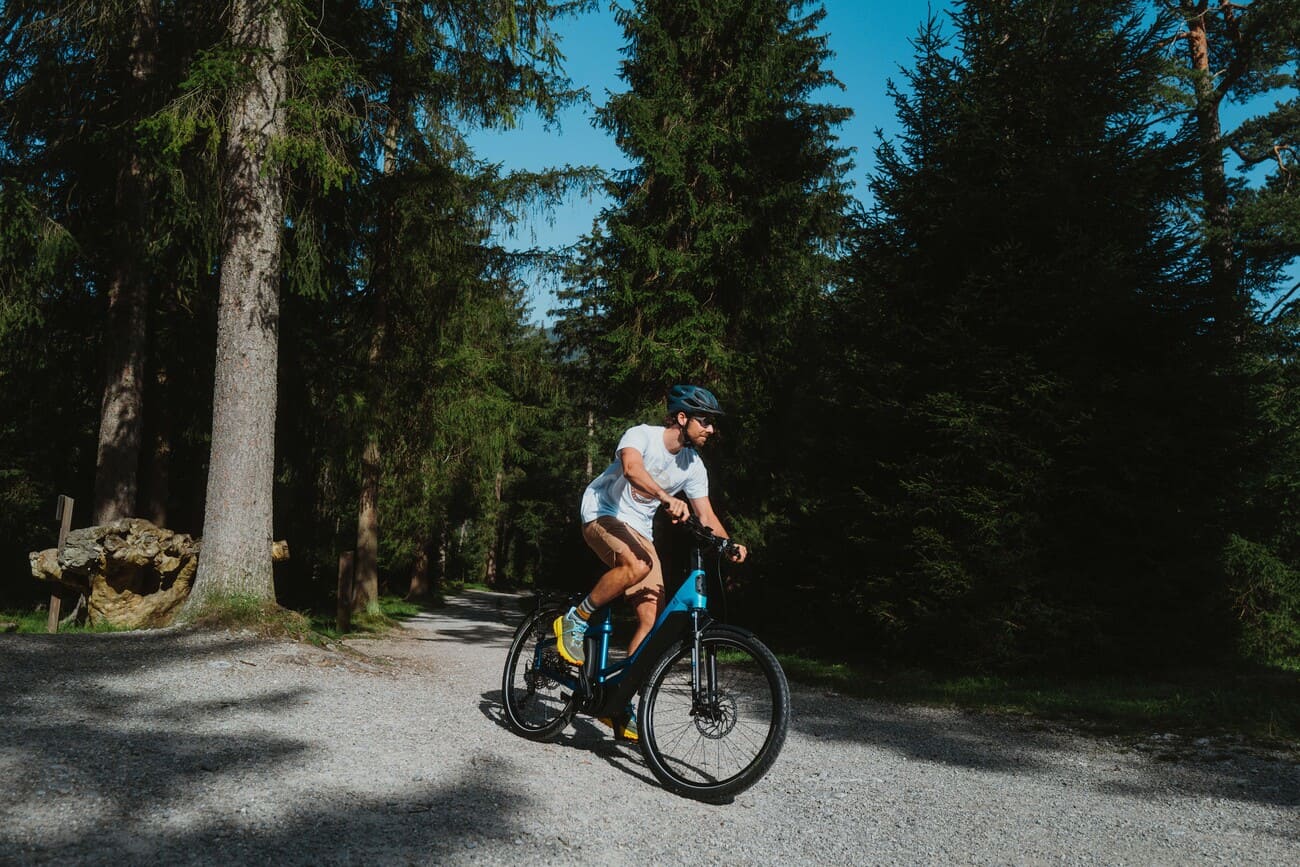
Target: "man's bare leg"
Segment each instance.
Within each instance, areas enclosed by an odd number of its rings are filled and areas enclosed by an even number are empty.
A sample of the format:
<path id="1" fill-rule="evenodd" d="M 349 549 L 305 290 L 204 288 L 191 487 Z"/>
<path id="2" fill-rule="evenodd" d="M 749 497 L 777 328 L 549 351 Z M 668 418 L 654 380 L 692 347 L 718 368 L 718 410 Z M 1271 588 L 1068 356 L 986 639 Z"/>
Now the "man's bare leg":
<path id="1" fill-rule="evenodd" d="M 633 655 L 644 640 L 653 627 L 665 604 L 662 591 L 656 588 L 647 590 L 637 594 L 633 605 L 638 621 L 638 625 L 628 645 L 628 656 Z"/>
<path id="2" fill-rule="evenodd" d="M 553 629 L 557 639 L 557 648 L 563 658 L 570 663 L 582 664 L 585 658 L 582 642 L 588 620 L 596 610 L 613 601 L 648 575 L 653 567 L 650 561 L 640 559 L 630 552 L 617 552 L 617 565 L 601 576 L 594 588 L 580 604 L 554 622 Z"/>
<path id="3" fill-rule="evenodd" d="M 652 564 L 647 560 L 643 560 L 628 552 L 618 552 L 618 564 L 602 575 L 587 597 L 594 608 L 603 607 L 621 596 L 630 588 L 642 580 L 651 572 Z"/>

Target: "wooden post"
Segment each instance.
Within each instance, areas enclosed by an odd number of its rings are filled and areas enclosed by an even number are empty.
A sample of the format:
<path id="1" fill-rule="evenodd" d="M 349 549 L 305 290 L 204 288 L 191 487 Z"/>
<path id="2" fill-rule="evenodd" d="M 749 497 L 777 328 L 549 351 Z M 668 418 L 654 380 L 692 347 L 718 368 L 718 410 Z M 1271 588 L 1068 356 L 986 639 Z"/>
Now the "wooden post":
<path id="1" fill-rule="evenodd" d="M 350 630 L 350 624 L 354 591 L 354 567 L 355 551 L 342 552 L 339 559 L 338 576 L 338 594 L 336 624 L 340 632 L 345 633 Z"/>
<path id="2" fill-rule="evenodd" d="M 55 520 L 60 522 L 56 556 L 61 557 L 65 542 L 70 529 L 74 503 L 74 499 L 65 495 L 59 495 L 57 502 Z M 60 617 L 61 601 L 57 594 L 52 593 L 49 606 L 49 614 L 47 626 L 47 632 L 56 634 Z"/>

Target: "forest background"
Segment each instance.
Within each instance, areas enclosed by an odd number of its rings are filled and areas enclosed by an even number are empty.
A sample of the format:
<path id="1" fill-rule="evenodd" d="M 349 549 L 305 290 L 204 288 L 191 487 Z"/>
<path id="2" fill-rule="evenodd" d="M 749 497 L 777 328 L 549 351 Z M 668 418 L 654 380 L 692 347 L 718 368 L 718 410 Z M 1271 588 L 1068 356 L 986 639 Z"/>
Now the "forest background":
<path id="1" fill-rule="evenodd" d="M 196 594 L 259 594 L 293 607 L 332 607 L 338 552 L 357 550 L 358 609 L 373 605 L 382 588 L 420 598 L 444 581 L 585 589 L 597 571 L 577 532 L 576 500 L 628 424 L 658 419 L 667 385 L 686 380 L 713 388 L 729 412 L 708 457 L 714 504 L 754 557 L 728 573 L 730 614 L 779 646 L 844 660 L 982 671 L 1093 671 L 1223 660 L 1300 667 L 1300 457 L 1295 264 L 1300 253 L 1300 4 L 1295 0 L 1061 3 L 1054 0 L 966 0 L 918 21 L 912 54 L 889 89 L 898 132 L 875 140 L 845 140 L 819 4 L 783 0 L 640 0 L 615 11 L 625 39 L 622 85 L 595 113 L 628 164 L 514 172 L 475 154 L 472 136 L 576 104 L 584 84 L 565 75 L 558 27 L 592 3 L 239 0 L 214 6 L 157 0 L 6 0 L 0 10 L 0 603 L 29 606 L 49 592 L 27 578 L 26 552 L 49 545 L 56 494 L 88 504 L 77 524 L 135 514 L 205 538 Z M 597 189 L 608 203 L 576 246 L 522 251 L 501 244 L 504 228 Z M 533 322 L 525 298 L 539 279 L 560 287 L 551 323 Z M 869 197 L 855 200 L 848 183 L 853 159 L 869 160 Z M 269 539 L 288 539 L 293 558 L 271 570 Z M 1225 131 L 1223 115 L 1233 104 L 1246 120 Z"/>

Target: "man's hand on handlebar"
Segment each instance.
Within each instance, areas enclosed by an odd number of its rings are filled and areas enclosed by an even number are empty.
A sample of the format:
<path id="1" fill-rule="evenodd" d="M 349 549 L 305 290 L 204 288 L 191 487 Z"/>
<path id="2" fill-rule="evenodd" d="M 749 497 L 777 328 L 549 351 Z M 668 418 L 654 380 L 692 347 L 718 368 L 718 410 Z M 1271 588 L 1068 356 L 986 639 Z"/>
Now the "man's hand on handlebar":
<path id="1" fill-rule="evenodd" d="M 725 555 L 734 562 L 739 563 L 744 562 L 748 555 L 748 551 L 745 546 L 737 543 L 728 538 L 715 534 L 712 528 L 703 524 L 697 516 L 689 515 L 681 521 L 694 535 L 715 550 Z"/>
<path id="2" fill-rule="evenodd" d="M 675 497 L 669 497 L 663 501 L 663 506 L 669 513 L 674 523 L 679 523 L 687 520 L 691 515 L 690 508 L 688 504 L 684 501 Z"/>

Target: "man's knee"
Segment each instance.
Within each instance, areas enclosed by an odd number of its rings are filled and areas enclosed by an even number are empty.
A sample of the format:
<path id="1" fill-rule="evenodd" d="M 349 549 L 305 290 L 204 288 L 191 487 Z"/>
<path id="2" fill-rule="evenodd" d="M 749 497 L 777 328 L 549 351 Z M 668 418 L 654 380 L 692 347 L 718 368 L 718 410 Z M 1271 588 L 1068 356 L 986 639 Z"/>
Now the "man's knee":
<path id="1" fill-rule="evenodd" d="M 626 557 L 623 564 L 629 571 L 630 580 L 628 584 L 629 587 L 645 579 L 650 573 L 653 567 L 651 562 L 632 556 Z"/>

